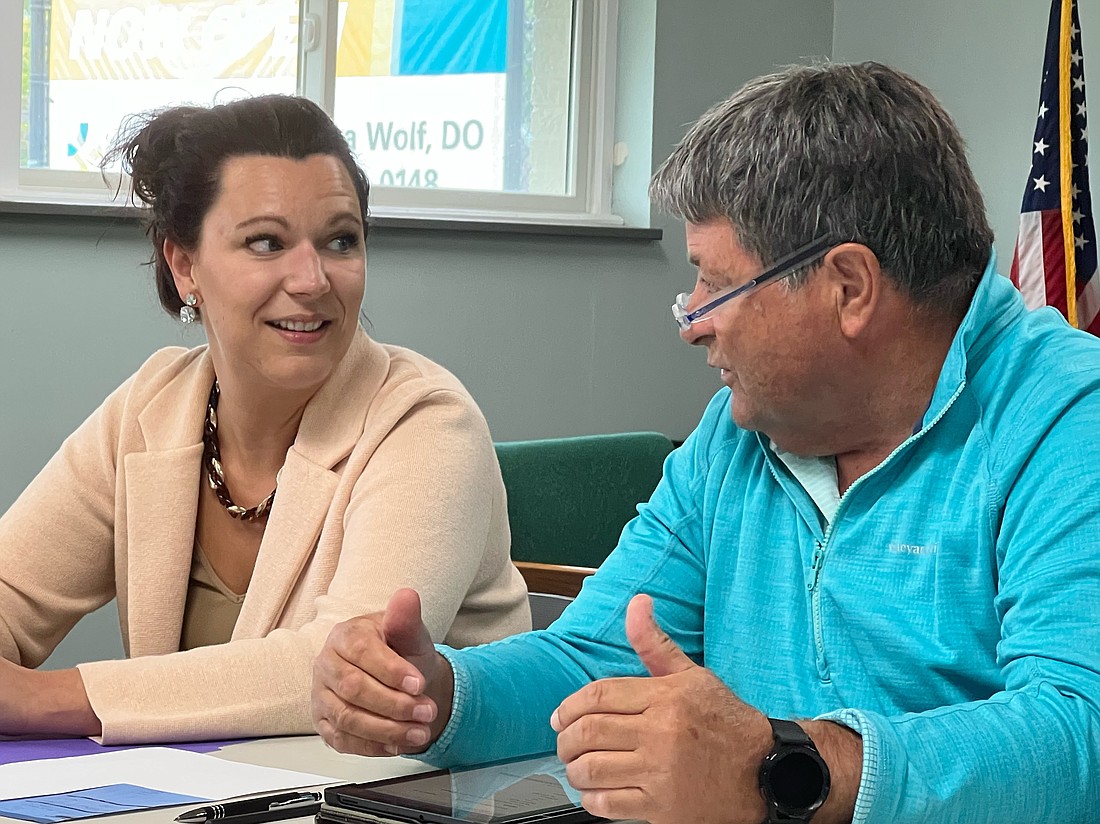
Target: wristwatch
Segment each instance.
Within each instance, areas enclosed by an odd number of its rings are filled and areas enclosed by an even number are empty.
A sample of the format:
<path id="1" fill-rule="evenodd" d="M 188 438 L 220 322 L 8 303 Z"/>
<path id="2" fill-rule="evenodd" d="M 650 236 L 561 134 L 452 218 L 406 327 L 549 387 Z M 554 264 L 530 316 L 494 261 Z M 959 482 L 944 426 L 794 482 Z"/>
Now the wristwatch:
<path id="1" fill-rule="evenodd" d="M 830 774 L 828 768 L 811 739 L 799 725 L 792 721 L 769 718 L 775 744 L 761 764 L 758 776 L 760 790 L 767 804 L 769 824 L 780 822 L 808 822 L 827 799 L 830 787 Z"/>

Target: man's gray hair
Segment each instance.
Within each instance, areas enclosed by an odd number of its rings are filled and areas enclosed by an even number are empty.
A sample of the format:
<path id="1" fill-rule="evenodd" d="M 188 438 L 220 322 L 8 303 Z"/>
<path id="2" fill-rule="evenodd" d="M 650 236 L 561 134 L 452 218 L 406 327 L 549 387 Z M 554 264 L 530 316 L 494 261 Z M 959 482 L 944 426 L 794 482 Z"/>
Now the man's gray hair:
<path id="1" fill-rule="evenodd" d="M 694 224 L 725 217 L 733 224 L 741 244 L 767 265 L 819 236 L 864 244 L 875 253 L 885 273 L 916 303 L 961 316 L 988 261 L 993 240 L 981 193 L 966 159 L 964 143 L 953 121 L 927 88 L 908 76 L 878 63 L 796 66 L 750 81 L 731 97 L 705 113 L 656 172 L 649 186 L 655 205 Z"/>

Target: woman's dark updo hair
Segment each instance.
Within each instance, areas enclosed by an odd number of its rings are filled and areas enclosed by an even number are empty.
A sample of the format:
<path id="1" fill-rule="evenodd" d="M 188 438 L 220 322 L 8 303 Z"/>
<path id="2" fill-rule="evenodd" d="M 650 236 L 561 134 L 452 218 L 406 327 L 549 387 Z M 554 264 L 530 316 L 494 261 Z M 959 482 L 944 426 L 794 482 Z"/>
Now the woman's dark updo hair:
<path id="1" fill-rule="evenodd" d="M 245 155 L 266 155 L 300 160 L 316 154 L 336 156 L 346 168 L 357 193 L 365 230 L 367 225 L 369 184 L 340 130 L 319 106 L 304 98 L 282 95 L 266 95 L 209 107 L 180 106 L 129 117 L 103 161 L 103 169 L 120 159 L 124 171 L 132 177 L 132 198 L 151 207 L 146 218 L 146 232 L 153 244 L 152 256 L 159 299 L 165 310 L 175 316 L 183 306 L 162 248 L 166 238 L 191 251 L 198 247 L 203 219 L 218 196 L 222 167 L 227 159 Z"/>

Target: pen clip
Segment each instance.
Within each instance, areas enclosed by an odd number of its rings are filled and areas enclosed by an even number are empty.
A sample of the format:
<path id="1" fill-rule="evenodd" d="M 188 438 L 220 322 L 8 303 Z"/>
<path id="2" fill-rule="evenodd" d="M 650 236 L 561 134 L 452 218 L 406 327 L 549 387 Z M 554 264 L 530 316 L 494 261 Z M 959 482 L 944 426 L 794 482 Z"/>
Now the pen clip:
<path id="1" fill-rule="evenodd" d="M 296 797 L 280 801 L 273 802 L 268 806 L 268 810 L 282 809 L 300 806 L 304 806 L 315 803 L 319 800 L 317 794 L 313 793 L 304 793 Z"/>

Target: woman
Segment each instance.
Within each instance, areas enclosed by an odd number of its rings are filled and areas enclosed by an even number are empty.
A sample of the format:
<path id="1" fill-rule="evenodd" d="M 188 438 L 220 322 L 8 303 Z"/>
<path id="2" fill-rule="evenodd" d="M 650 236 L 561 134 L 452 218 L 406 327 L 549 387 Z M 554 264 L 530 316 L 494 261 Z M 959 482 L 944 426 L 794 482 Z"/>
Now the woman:
<path id="1" fill-rule="evenodd" d="M 364 282 L 368 184 L 340 132 L 318 106 L 297 97 L 266 96 L 205 109 L 181 106 L 142 120 L 112 151 L 132 176 L 133 194 L 148 206 L 157 288 L 165 310 L 204 327 L 208 346 L 159 350 L 82 425 L 0 520 L 0 734 L 99 735 L 106 744 L 309 732 L 310 663 L 334 623 L 382 607 L 393 590 L 410 584 L 422 592 L 433 639 L 466 646 L 530 628 L 526 592 L 510 559 L 503 487 L 486 423 L 470 397 L 450 373 L 413 352 L 372 342 L 357 323 Z M 117 596 L 127 660 L 83 664 L 72 670 L 34 671 L 79 618 Z"/>

